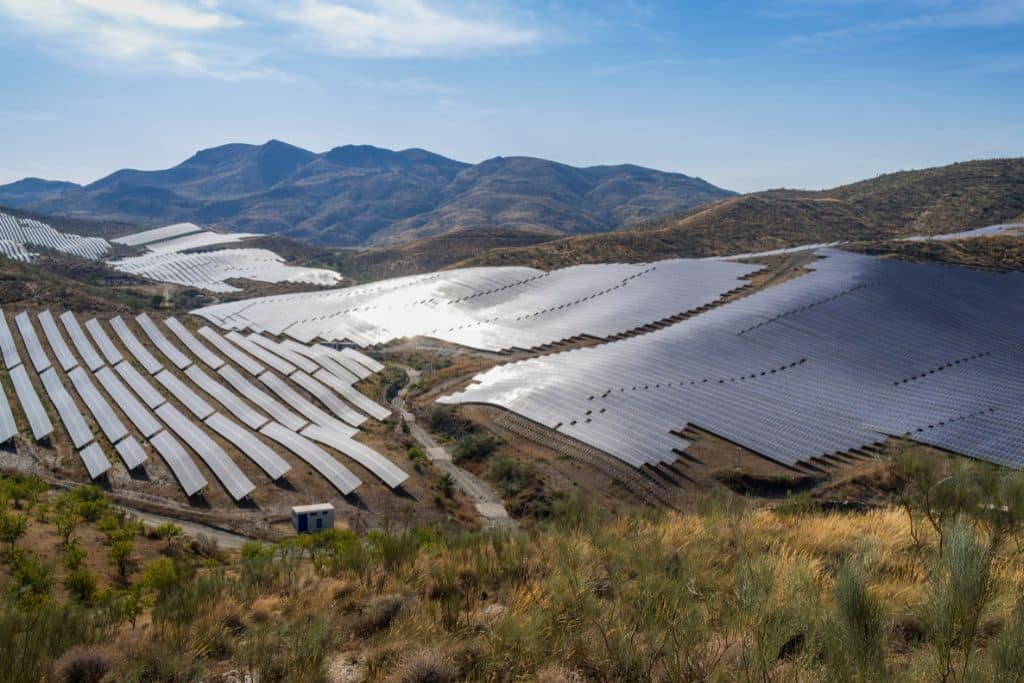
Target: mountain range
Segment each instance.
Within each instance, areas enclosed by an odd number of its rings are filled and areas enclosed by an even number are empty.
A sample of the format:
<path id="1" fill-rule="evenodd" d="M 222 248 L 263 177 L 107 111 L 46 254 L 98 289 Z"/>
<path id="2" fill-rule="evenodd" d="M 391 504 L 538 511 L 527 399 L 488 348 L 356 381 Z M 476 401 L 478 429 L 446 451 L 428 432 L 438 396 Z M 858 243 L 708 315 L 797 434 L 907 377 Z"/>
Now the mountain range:
<path id="1" fill-rule="evenodd" d="M 320 245 L 353 246 L 390 244 L 464 230 L 497 230 L 555 237 L 609 231 L 667 217 L 735 194 L 698 178 L 629 165 L 576 167 L 533 157 L 497 157 L 473 165 L 420 149 L 395 151 L 364 145 L 345 145 L 319 154 L 272 139 L 263 145 L 229 144 L 201 151 L 171 169 L 149 171 L 122 169 L 87 185 L 31 178 L 0 186 L 0 204 L 57 216 L 132 223 L 143 226 L 189 221 L 217 229 L 282 235 Z"/>

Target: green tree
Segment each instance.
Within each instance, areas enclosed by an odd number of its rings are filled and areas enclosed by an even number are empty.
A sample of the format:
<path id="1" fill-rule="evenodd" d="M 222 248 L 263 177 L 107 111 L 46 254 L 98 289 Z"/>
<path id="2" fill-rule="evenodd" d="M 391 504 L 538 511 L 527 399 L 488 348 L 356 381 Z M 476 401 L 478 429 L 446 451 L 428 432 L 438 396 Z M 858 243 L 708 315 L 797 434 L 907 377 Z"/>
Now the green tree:
<path id="1" fill-rule="evenodd" d="M 108 551 L 108 556 L 111 562 L 117 569 L 119 576 L 123 579 L 127 577 L 127 573 L 131 566 L 134 547 L 133 541 L 126 538 L 121 538 L 113 542 Z"/>
<path id="2" fill-rule="evenodd" d="M 182 528 L 176 524 L 168 522 L 160 525 L 154 530 L 155 535 L 159 538 L 166 540 L 167 544 L 167 551 L 171 550 L 175 542 L 184 535 Z"/>
<path id="3" fill-rule="evenodd" d="M 97 585 L 96 580 L 92 573 L 83 567 L 79 567 L 70 572 L 65 579 L 64 584 L 69 593 L 74 599 L 83 604 L 90 604 L 95 596 Z"/>
<path id="4" fill-rule="evenodd" d="M 165 557 L 160 557 L 146 564 L 142 571 L 141 584 L 161 597 L 165 596 L 179 584 L 180 578 L 178 570 L 173 561 Z"/>
<path id="5" fill-rule="evenodd" d="M 13 551 L 18 540 L 24 536 L 27 530 L 27 520 L 26 516 L 5 511 L 0 511 L 0 542 L 5 543 L 9 546 L 9 551 Z"/>
<path id="6" fill-rule="evenodd" d="M 56 527 L 59 535 L 61 536 L 63 545 L 67 546 L 71 542 L 76 529 L 82 521 L 82 517 L 78 513 L 73 507 L 65 505 L 59 505 L 53 515 L 52 520 Z"/>

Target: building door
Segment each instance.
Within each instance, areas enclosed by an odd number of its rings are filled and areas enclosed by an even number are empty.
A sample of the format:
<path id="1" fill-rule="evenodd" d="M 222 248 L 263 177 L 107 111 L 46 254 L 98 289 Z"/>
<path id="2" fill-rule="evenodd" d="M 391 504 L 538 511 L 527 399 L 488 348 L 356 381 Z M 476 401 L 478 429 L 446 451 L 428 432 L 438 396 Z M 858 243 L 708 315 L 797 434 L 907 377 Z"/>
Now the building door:
<path id="1" fill-rule="evenodd" d="M 299 514 L 298 517 L 298 532 L 304 532 L 308 530 L 308 518 L 307 514 Z"/>

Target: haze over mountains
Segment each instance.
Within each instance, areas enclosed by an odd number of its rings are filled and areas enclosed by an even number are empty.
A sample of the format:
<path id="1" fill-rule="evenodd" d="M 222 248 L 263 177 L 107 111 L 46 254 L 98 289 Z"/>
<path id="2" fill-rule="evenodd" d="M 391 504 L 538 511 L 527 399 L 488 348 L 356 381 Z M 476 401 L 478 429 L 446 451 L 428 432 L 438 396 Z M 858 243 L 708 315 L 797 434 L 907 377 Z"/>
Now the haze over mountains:
<path id="1" fill-rule="evenodd" d="M 231 144 L 203 150 L 171 169 L 153 171 L 121 170 L 87 185 L 28 178 L 0 187 L 0 204 L 50 214 L 148 225 L 188 220 L 219 229 L 279 234 L 323 245 L 350 246 L 391 243 L 438 235 L 454 230 L 493 229 L 514 232 L 578 235 L 612 230 L 672 215 L 735 194 L 697 178 L 627 165 L 579 168 L 532 157 L 497 157 L 474 165 L 460 162 L 420 149 L 395 151 L 362 145 L 346 145 L 318 154 L 273 139 L 263 145 Z"/>

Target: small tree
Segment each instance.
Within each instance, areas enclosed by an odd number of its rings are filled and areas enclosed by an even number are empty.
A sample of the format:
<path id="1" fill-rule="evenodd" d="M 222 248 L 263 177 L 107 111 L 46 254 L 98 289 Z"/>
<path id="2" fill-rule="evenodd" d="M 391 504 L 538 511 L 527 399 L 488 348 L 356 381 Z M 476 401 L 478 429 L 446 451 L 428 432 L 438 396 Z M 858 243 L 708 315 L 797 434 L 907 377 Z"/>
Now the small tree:
<path id="1" fill-rule="evenodd" d="M 119 576 L 123 579 L 127 578 L 127 573 L 131 566 L 133 550 L 133 541 L 126 538 L 120 538 L 112 543 L 108 552 L 108 556 L 112 564 L 117 568 Z"/>
<path id="2" fill-rule="evenodd" d="M 446 497 L 450 498 L 453 496 L 455 487 L 455 481 L 450 473 L 443 473 L 438 479 L 438 488 Z"/>
<path id="3" fill-rule="evenodd" d="M 62 539 L 62 543 L 65 547 L 71 542 L 76 529 L 82 521 L 81 516 L 71 506 L 61 505 L 55 511 L 52 520 L 56 527 L 58 532 Z"/>
<path id="4" fill-rule="evenodd" d="M 146 564 L 142 572 L 141 584 L 161 597 L 166 595 L 177 586 L 180 580 L 179 573 L 173 561 L 165 557 L 160 557 Z"/>
<path id="5" fill-rule="evenodd" d="M 179 538 L 183 536 L 183 531 L 181 527 L 176 524 L 168 522 L 160 525 L 154 530 L 157 537 L 166 540 L 167 545 L 166 548 L 169 553 L 174 544 Z"/>
<path id="6" fill-rule="evenodd" d="M 7 544 L 9 551 L 13 551 L 18 540 L 24 536 L 27 530 L 27 518 L 23 515 L 16 514 L 5 511 L 0 511 L 0 542 Z"/>

